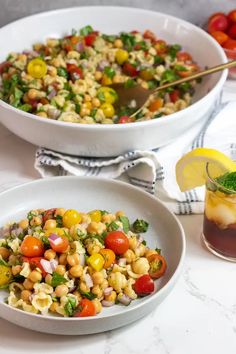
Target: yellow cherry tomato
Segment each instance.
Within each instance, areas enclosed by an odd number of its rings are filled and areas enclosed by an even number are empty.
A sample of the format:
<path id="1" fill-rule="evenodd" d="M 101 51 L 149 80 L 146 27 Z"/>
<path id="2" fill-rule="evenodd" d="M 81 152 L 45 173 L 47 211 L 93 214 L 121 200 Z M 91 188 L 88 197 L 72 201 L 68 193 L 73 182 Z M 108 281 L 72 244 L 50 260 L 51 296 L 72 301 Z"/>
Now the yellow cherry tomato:
<path id="1" fill-rule="evenodd" d="M 106 86 L 107 85 L 111 85 L 112 83 L 111 77 L 110 79 L 107 75 L 104 74 L 102 77 L 101 84 Z"/>
<path id="2" fill-rule="evenodd" d="M 88 213 L 91 219 L 91 221 L 96 222 L 101 222 L 102 214 L 101 216 L 101 211 L 99 210 L 94 210 Z"/>
<path id="3" fill-rule="evenodd" d="M 0 264 L 0 286 L 2 286 L 6 285 L 10 282 L 12 275 L 11 268 L 7 266 L 2 264 L 1 266 Z"/>
<path id="4" fill-rule="evenodd" d="M 95 253 L 94 254 L 90 256 L 87 260 L 87 264 L 91 266 L 94 270 L 99 271 L 102 269 L 105 262 L 104 258 L 101 254 Z"/>
<path id="5" fill-rule="evenodd" d="M 120 65 L 121 65 L 128 60 L 129 55 L 128 51 L 122 49 L 118 49 L 116 52 L 115 56 L 116 60 L 116 62 Z"/>
<path id="6" fill-rule="evenodd" d="M 114 116 L 115 112 L 115 110 L 112 104 L 108 103 L 104 103 L 100 106 L 100 110 L 101 108 L 106 118 L 112 118 Z"/>
<path id="7" fill-rule="evenodd" d="M 64 228 L 53 228 L 46 230 L 44 235 L 47 237 L 48 237 L 52 234 L 55 234 L 59 236 L 65 236 L 65 233 L 66 229 Z"/>
<path id="8" fill-rule="evenodd" d="M 47 66 L 44 60 L 40 58 L 35 58 L 30 61 L 27 66 L 27 70 L 28 74 L 37 79 L 43 78 L 46 75 L 47 71 Z"/>
<path id="9" fill-rule="evenodd" d="M 154 78 L 154 74 L 152 70 L 148 70 L 144 69 L 140 71 L 139 75 L 143 80 L 148 81 L 153 79 Z"/>
<path id="10" fill-rule="evenodd" d="M 81 222 L 82 218 L 79 212 L 73 209 L 69 209 L 71 210 L 67 210 L 63 216 L 62 220 L 63 222 L 63 226 L 70 228 L 72 226 Z"/>
<path id="11" fill-rule="evenodd" d="M 100 87 L 97 92 L 97 97 L 102 101 L 106 103 L 108 103 L 112 104 L 117 100 L 118 96 L 115 90 L 109 87 Z"/>

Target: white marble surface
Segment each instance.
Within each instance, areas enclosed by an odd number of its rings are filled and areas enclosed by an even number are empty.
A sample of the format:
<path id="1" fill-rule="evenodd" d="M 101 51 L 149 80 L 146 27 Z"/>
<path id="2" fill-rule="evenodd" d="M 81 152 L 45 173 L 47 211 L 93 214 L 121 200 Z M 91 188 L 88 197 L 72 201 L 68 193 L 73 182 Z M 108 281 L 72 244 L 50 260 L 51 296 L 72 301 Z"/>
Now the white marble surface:
<path id="1" fill-rule="evenodd" d="M 183 273 L 175 288 L 166 300 L 148 316 L 133 324 L 123 328 L 105 333 L 87 336 L 60 336 L 43 334 L 27 330 L 16 326 L 0 318 L 0 353 L 4 354 L 61 353 L 93 354 L 94 352 L 108 354 L 194 354 L 224 354 L 236 354 L 236 265 L 219 259 L 208 252 L 201 243 L 200 237 L 202 222 L 202 215 L 178 217 L 186 230 L 187 250 L 185 264 Z M 0 191 L 20 183 L 39 178 L 33 167 L 35 146 L 25 142 L 12 134 L 0 124 Z M 236 83 L 228 83 L 224 91 L 224 100 L 235 99 Z"/>

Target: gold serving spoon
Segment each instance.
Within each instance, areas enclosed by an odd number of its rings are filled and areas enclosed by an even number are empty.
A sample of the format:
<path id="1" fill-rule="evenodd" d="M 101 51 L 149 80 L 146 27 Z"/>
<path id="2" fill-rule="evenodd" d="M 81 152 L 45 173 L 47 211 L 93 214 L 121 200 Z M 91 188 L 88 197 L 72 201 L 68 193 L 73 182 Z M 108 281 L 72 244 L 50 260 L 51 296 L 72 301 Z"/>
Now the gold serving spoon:
<path id="1" fill-rule="evenodd" d="M 128 107 L 132 101 L 135 101 L 136 106 L 135 107 L 136 111 L 129 116 L 132 117 L 136 116 L 145 106 L 149 100 L 151 96 L 155 95 L 159 91 L 171 87 L 187 82 L 203 77 L 207 75 L 215 73 L 222 70 L 236 66 L 236 60 L 234 60 L 223 64 L 221 64 L 199 72 L 193 74 L 187 77 L 179 79 L 175 81 L 168 83 L 162 85 L 154 89 L 150 90 L 144 88 L 138 84 L 133 87 L 125 87 L 123 83 L 109 85 L 118 93 L 118 99 L 116 103 L 116 107 L 118 110 L 122 107 Z"/>

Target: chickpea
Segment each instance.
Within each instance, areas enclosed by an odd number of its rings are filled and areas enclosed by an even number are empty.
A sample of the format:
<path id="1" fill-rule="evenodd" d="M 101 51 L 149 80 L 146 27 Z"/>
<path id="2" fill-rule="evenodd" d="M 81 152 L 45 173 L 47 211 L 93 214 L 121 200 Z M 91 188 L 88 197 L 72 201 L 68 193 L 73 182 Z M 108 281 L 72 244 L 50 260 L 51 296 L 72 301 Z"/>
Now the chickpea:
<path id="1" fill-rule="evenodd" d="M 102 305 L 100 301 L 96 298 L 92 300 L 93 303 L 95 307 L 96 314 L 100 313 L 102 310 Z"/>
<path id="2" fill-rule="evenodd" d="M 75 253 L 71 255 L 67 255 L 67 263 L 72 267 L 80 264 L 80 259 L 78 254 L 76 253 Z"/>
<path id="3" fill-rule="evenodd" d="M 117 211 L 115 215 L 117 219 L 121 216 L 125 216 L 125 212 L 123 211 Z"/>
<path id="4" fill-rule="evenodd" d="M 80 265 L 76 265 L 72 267 L 71 267 L 69 271 L 70 275 L 71 275 L 76 278 L 80 277 L 81 275 L 82 277 L 83 271 L 83 267 Z"/>
<path id="5" fill-rule="evenodd" d="M 21 220 L 19 223 L 19 227 L 23 229 L 24 230 L 28 228 L 29 224 L 29 223 L 28 219 L 23 219 L 25 220 Z"/>
<path id="6" fill-rule="evenodd" d="M 63 216 L 64 215 L 66 210 L 63 208 L 57 208 L 54 214 L 56 216 Z"/>
<path id="7" fill-rule="evenodd" d="M 46 112 L 42 111 L 38 112 L 37 111 L 36 115 L 42 117 L 47 118 L 48 116 Z"/>
<path id="8" fill-rule="evenodd" d="M 105 300 L 107 301 L 111 301 L 112 302 L 116 300 L 117 295 L 115 291 L 112 291 L 109 295 L 105 295 Z"/>
<path id="9" fill-rule="evenodd" d="M 114 42 L 114 46 L 117 48 L 122 48 L 123 47 L 123 43 L 122 40 L 118 39 L 117 38 Z"/>
<path id="10" fill-rule="evenodd" d="M 87 101 L 87 103 L 86 101 L 82 107 L 83 108 L 84 107 L 88 109 L 89 110 L 93 109 L 92 108 L 92 103 L 89 101 Z"/>
<path id="11" fill-rule="evenodd" d="M 34 270 L 32 271 L 31 271 L 28 277 L 30 281 L 31 280 L 33 283 L 40 282 L 42 279 L 42 274 L 39 272 L 35 270 Z"/>
<path id="12" fill-rule="evenodd" d="M 64 275 L 66 271 L 66 267 L 63 265 L 59 265 L 55 268 L 55 272 L 56 272 L 61 275 Z"/>
<path id="13" fill-rule="evenodd" d="M 57 74 L 57 69 L 56 68 L 52 66 L 48 66 L 48 74 L 51 76 L 55 77 Z"/>
<path id="14" fill-rule="evenodd" d="M 111 222 L 116 220 L 116 216 L 113 214 L 104 214 L 102 217 L 102 222 L 107 223 L 111 223 Z"/>
<path id="15" fill-rule="evenodd" d="M 34 285 L 34 283 L 29 279 L 25 279 L 23 283 L 24 288 L 28 290 L 32 290 Z"/>
<path id="16" fill-rule="evenodd" d="M 51 274 L 47 274 L 45 278 L 45 280 L 46 284 L 51 285 L 52 275 Z"/>
<path id="17" fill-rule="evenodd" d="M 128 263 L 132 263 L 136 258 L 135 253 L 130 249 L 129 249 L 123 254 L 125 255 L 123 255 L 127 262 Z"/>
<path id="18" fill-rule="evenodd" d="M 106 230 L 106 225 L 104 223 L 100 222 L 95 222 L 93 221 L 88 225 L 87 230 L 90 233 L 95 233 L 100 235 L 101 234 Z"/>
<path id="19" fill-rule="evenodd" d="M 87 108 L 83 106 L 82 106 L 80 110 L 79 116 L 80 115 L 82 117 L 86 116 L 90 114 L 90 110 Z"/>
<path id="20" fill-rule="evenodd" d="M 134 273 L 141 274 L 147 274 L 150 267 L 149 263 L 147 259 L 143 257 L 140 258 L 136 260 L 137 261 L 132 262 L 132 269 Z"/>
<path id="21" fill-rule="evenodd" d="M 85 93 L 84 98 L 85 102 L 90 102 L 92 99 L 90 95 L 86 94 Z"/>
<path id="22" fill-rule="evenodd" d="M 88 288 L 86 284 L 86 283 L 81 281 L 79 287 L 82 292 L 89 292 L 90 290 L 89 286 Z"/>
<path id="23" fill-rule="evenodd" d="M 145 256 L 144 255 L 146 250 L 146 246 L 142 244 L 140 244 L 135 250 L 135 252 L 134 250 L 136 256 L 139 257 Z"/>
<path id="24" fill-rule="evenodd" d="M 0 256 L 2 256 L 2 258 L 6 260 L 7 259 L 8 259 L 10 255 L 10 251 L 6 248 L 4 247 L 0 247 Z"/>
<path id="25" fill-rule="evenodd" d="M 56 256 L 56 252 L 54 250 L 50 249 L 46 250 L 44 253 L 44 257 L 48 260 L 54 259 Z"/>
<path id="26" fill-rule="evenodd" d="M 79 290 L 78 292 L 77 290 L 73 292 L 73 295 L 75 295 L 78 301 L 78 304 L 82 299 L 82 297 L 80 293 L 79 294 Z"/>
<path id="27" fill-rule="evenodd" d="M 15 275 L 19 274 L 21 272 L 22 268 L 22 266 L 20 265 L 14 265 L 16 266 L 12 266 L 12 274 Z"/>
<path id="28" fill-rule="evenodd" d="M 56 228 L 57 225 L 56 220 L 52 219 L 48 219 L 45 223 L 44 228 L 44 230 L 48 230 Z"/>
<path id="29" fill-rule="evenodd" d="M 59 264 L 64 265 L 68 264 L 67 263 L 67 254 L 63 253 L 65 254 L 61 254 L 59 257 Z"/>
<path id="30" fill-rule="evenodd" d="M 103 274 L 100 272 L 94 272 L 91 277 L 92 277 L 93 282 L 95 285 L 99 285 L 103 283 L 104 279 Z"/>
<path id="31" fill-rule="evenodd" d="M 103 291 L 99 285 L 95 285 L 94 287 L 93 285 L 92 292 L 93 294 L 97 295 L 98 298 L 101 298 L 103 295 Z"/>
<path id="32" fill-rule="evenodd" d="M 97 81 L 101 80 L 102 77 L 102 73 L 100 71 L 96 71 L 94 75 L 95 76 L 95 80 Z"/>
<path id="33" fill-rule="evenodd" d="M 53 312 L 57 312 L 57 310 L 59 306 L 59 302 L 53 302 L 50 307 L 50 311 Z"/>
<path id="34" fill-rule="evenodd" d="M 100 283 L 100 285 L 103 290 L 107 288 L 109 285 L 107 280 L 105 278 L 102 283 L 101 285 Z"/>
<path id="35" fill-rule="evenodd" d="M 45 94 L 44 92 L 41 92 L 35 89 L 31 88 L 30 90 L 29 88 L 28 94 L 28 98 L 31 100 L 33 100 L 37 98 L 40 98 L 46 95 Z"/>
<path id="36" fill-rule="evenodd" d="M 30 225 L 33 226 L 37 226 L 41 225 L 42 221 L 42 219 L 38 216 L 34 216 L 30 222 Z"/>
<path id="37" fill-rule="evenodd" d="M 147 258 L 153 254 L 157 254 L 157 251 L 152 249 L 147 249 L 145 253 L 145 257 Z"/>
<path id="38" fill-rule="evenodd" d="M 67 286 L 64 284 L 60 284 L 62 285 L 58 285 L 55 289 L 55 295 L 58 297 L 66 296 L 67 295 L 69 290 Z"/>
<path id="39" fill-rule="evenodd" d="M 92 100 L 92 105 L 95 107 L 99 107 L 101 104 L 100 100 L 97 98 L 95 96 Z"/>
<path id="40" fill-rule="evenodd" d="M 29 299 L 32 293 L 31 291 L 27 290 L 22 290 L 21 295 L 21 299 L 24 301 L 29 302 Z"/>
<path id="41" fill-rule="evenodd" d="M 90 255 L 94 254 L 95 253 L 99 253 L 101 248 L 103 247 L 99 245 L 94 242 L 89 242 L 91 243 L 88 243 L 86 247 L 87 251 L 89 254 Z"/>
<path id="42" fill-rule="evenodd" d="M 14 265 L 17 261 L 17 259 L 18 261 L 17 256 L 13 255 L 11 255 L 9 256 L 9 260 L 8 260 L 10 265 Z"/>

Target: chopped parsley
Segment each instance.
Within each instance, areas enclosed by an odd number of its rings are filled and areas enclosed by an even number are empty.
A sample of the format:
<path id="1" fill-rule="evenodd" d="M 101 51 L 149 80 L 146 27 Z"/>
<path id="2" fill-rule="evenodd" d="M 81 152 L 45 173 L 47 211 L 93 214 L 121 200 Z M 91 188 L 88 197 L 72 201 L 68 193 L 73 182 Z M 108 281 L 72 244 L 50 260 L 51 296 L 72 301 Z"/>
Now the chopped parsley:
<path id="1" fill-rule="evenodd" d="M 67 282 L 68 280 L 64 277 L 58 273 L 57 272 L 53 272 L 51 283 L 52 286 L 55 287 L 61 284 L 63 284 Z"/>

